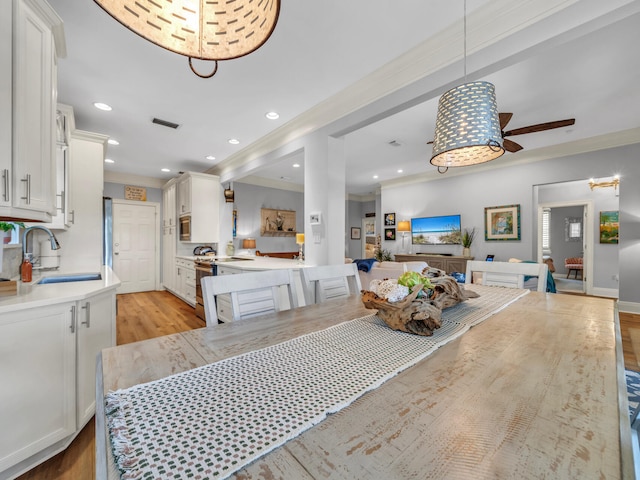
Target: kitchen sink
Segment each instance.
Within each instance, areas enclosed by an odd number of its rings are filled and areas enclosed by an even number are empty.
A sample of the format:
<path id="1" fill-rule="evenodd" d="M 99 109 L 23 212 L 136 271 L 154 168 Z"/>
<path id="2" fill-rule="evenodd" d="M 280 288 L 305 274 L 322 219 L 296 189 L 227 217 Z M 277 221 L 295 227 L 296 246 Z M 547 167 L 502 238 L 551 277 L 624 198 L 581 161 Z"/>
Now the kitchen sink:
<path id="1" fill-rule="evenodd" d="M 102 279 L 101 273 L 87 273 L 85 274 L 73 274 L 61 275 L 49 276 L 41 278 L 36 284 L 49 284 L 58 283 L 77 282 L 98 280 Z"/>

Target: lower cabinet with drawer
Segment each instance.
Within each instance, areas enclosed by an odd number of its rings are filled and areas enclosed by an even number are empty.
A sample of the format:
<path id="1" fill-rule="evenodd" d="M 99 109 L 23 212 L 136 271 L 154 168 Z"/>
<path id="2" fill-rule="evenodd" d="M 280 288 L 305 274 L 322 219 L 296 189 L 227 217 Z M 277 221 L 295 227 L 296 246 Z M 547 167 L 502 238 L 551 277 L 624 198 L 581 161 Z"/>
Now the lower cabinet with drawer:
<path id="1" fill-rule="evenodd" d="M 185 258 L 176 258 L 175 281 L 174 289 L 173 293 L 190 305 L 195 307 L 196 303 L 196 279 L 195 266 L 193 260 Z"/>

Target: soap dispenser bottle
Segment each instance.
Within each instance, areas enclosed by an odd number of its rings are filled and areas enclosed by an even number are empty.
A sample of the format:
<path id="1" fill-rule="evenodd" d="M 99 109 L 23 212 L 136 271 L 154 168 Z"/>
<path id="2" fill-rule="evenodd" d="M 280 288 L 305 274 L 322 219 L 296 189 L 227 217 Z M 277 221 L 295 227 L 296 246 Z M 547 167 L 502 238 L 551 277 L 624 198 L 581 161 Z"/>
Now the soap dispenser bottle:
<path id="1" fill-rule="evenodd" d="M 28 256 L 25 256 L 25 257 L 21 266 L 21 278 L 22 282 L 27 283 L 31 282 L 32 280 L 32 273 L 33 267 L 31 262 Z"/>

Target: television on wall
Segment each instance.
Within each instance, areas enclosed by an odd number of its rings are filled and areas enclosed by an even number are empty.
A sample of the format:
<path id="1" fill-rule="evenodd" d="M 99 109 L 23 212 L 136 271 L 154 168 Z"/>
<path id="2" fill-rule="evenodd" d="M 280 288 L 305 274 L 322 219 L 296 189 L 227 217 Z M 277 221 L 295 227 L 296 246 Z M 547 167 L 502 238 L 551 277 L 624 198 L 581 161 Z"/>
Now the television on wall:
<path id="1" fill-rule="evenodd" d="M 450 215 L 446 216 L 411 218 L 411 232 L 412 244 L 417 245 L 454 245 L 461 244 L 461 226 L 460 215 Z"/>

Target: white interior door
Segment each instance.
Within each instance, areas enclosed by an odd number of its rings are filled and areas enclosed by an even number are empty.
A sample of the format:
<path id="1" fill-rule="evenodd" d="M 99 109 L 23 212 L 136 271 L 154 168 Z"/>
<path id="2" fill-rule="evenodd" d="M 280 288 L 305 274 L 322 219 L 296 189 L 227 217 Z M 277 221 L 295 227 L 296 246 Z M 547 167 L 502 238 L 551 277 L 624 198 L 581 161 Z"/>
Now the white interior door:
<path id="1" fill-rule="evenodd" d="M 149 203 L 133 202 L 122 200 L 113 200 L 113 270 L 122 282 L 117 293 L 128 293 L 155 290 L 156 288 L 158 266 L 158 238 L 159 227 L 157 218 L 158 214 L 158 203 Z"/>

